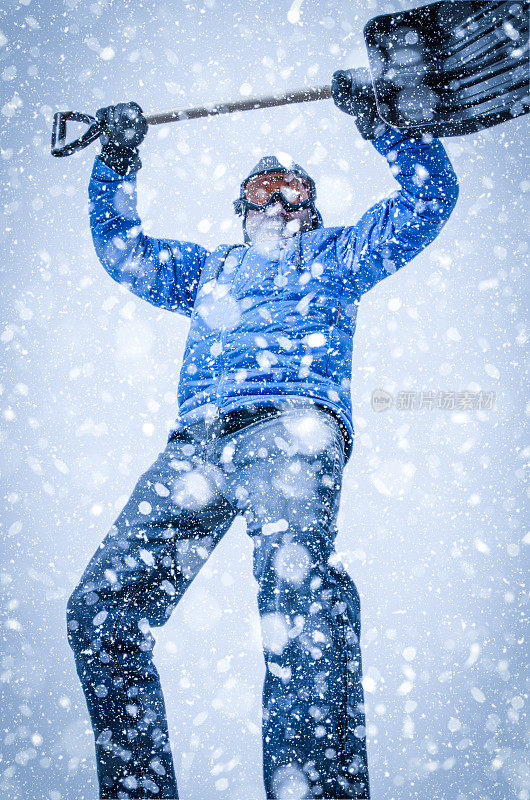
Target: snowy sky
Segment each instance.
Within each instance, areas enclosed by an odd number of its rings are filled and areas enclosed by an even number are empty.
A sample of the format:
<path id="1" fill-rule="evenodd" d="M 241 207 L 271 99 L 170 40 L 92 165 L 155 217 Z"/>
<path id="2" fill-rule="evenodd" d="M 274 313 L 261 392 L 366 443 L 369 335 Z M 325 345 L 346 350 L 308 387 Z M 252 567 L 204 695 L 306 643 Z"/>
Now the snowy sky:
<path id="1" fill-rule="evenodd" d="M 320 0 L 159 2 L 14 2 L 0 15 L 2 272 L 0 337 L 7 357 L 1 384 L 2 572 L 5 644 L 2 657 L 4 763 L 0 791 L 8 800 L 94 798 L 97 790 L 91 729 L 65 633 L 65 602 L 140 475 L 162 450 L 176 411 L 176 384 L 188 321 L 142 302 L 115 285 L 97 261 L 89 233 L 87 187 L 96 145 L 65 160 L 50 156 L 51 120 L 56 109 L 92 112 L 103 105 L 135 99 L 147 113 L 329 83 L 334 69 L 366 64 L 361 28 L 370 17 L 420 3 Z M 456 209 L 438 240 L 398 274 L 383 281 L 362 300 L 354 348 L 353 405 L 357 438 L 345 475 L 337 545 L 360 592 L 371 779 L 374 799 L 530 800 L 530 788 L 521 763 L 524 745 L 523 672 L 525 665 L 522 610 L 524 541 L 525 377 L 528 165 L 526 116 L 475 135 L 444 140 L 462 187 Z M 318 204 L 327 225 L 353 224 L 368 206 L 396 188 L 386 164 L 330 100 L 151 128 L 140 153 L 139 208 L 147 233 L 195 241 L 207 247 L 242 240 L 240 222 L 231 211 L 241 178 L 263 154 L 288 153 L 311 172 L 317 182 Z M 263 669 L 249 539 L 237 521 L 166 626 L 158 631 L 155 659 L 163 680 L 181 800 L 263 798 L 260 768 L 260 695 Z M 390 391 L 494 391 L 493 410 L 371 410 L 371 393 L 380 388 Z"/>

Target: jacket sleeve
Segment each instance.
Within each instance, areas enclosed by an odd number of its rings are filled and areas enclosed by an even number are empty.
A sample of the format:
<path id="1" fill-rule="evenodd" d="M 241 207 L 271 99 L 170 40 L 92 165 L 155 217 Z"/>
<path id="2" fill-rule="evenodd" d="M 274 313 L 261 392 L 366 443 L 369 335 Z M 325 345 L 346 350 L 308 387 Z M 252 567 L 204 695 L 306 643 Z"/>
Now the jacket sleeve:
<path id="1" fill-rule="evenodd" d="M 442 143 L 434 138 L 429 141 L 409 136 L 390 128 L 372 142 L 377 151 L 385 156 L 401 188 L 386 199 L 373 205 L 355 226 L 343 228 L 337 239 L 337 251 L 339 258 L 352 272 L 356 290 L 359 295 L 367 291 L 384 278 L 402 267 L 434 240 L 447 221 L 456 203 L 458 195 L 458 181 Z"/>
<path id="2" fill-rule="evenodd" d="M 201 271 L 208 251 L 197 244 L 149 237 L 144 234 L 137 210 L 136 173 L 122 177 L 104 164 L 98 156 L 95 161 L 89 185 L 90 226 L 96 252 L 104 268 L 113 279 L 127 286 L 132 293 L 158 307 L 191 315 Z"/>

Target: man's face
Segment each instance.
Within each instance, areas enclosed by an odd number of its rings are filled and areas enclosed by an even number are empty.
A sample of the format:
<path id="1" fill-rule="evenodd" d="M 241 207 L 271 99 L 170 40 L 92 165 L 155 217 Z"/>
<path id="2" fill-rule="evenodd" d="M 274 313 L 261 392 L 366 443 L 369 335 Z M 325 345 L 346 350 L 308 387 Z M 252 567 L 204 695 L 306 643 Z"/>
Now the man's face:
<path id="1" fill-rule="evenodd" d="M 303 233 L 312 229 L 311 209 L 307 208 L 291 211 L 286 210 L 279 200 L 262 210 L 248 209 L 246 213 L 246 232 L 252 244 L 272 243 L 288 239 L 299 232 Z"/>
<path id="2" fill-rule="evenodd" d="M 247 209 L 246 216 L 246 232 L 252 244 L 266 243 L 270 244 L 287 239 L 300 232 L 304 232 L 312 229 L 312 213 L 310 208 L 304 208 L 293 211 L 288 209 L 279 199 L 262 209 Z M 295 174 L 270 173 L 250 180 L 247 186 L 248 199 L 258 204 L 266 201 L 274 191 L 279 191 L 293 204 L 309 198 L 310 187 Z"/>

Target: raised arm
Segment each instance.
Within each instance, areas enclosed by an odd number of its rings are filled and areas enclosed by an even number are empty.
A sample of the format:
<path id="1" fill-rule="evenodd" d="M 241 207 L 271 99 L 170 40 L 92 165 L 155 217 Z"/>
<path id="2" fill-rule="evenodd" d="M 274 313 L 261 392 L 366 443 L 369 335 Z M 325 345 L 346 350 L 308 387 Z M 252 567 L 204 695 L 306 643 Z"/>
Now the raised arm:
<path id="1" fill-rule="evenodd" d="M 105 165 L 98 156 L 95 161 L 89 186 L 91 232 L 96 252 L 103 267 L 114 280 L 125 285 L 132 293 L 156 306 L 190 316 L 194 303 L 201 270 L 208 251 L 197 244 L 149 237 L 143 231 L 137 208 L 136 172 L 122 177 Z"/>
<path id="2" fill-rule="evenodd" d="M 337 241 L 338 251 L 344 262 L 352 269 L 359 294 L 366 292 L 386 276 L 401 268 L 434 240 L 447 221 L 456 203 L 458 195 L 458 185 L 456 176 L 441 142 L 435 138 L 425 142 L 422 138 L 411 138 L 389 128 L 385 134 L 371 141 L 375 148 L 386 157 L 401 188 L 390 196 L 372 206 L 355 226 L 343 230 Z"/>
<path id="3" fill-rule="evenodd" d="M 441 141 L 428 136 L 411 137 L 389 127 L 381 131 L 380 123 L 375 115 L 375 124 L 360 126 L 357 117 L 356 122 L 364 138 L 370 139 L 376 150 L 386 157 L 394 176 L 400 185 L 400 190 L 371 207 L 355 226 L 344 228 L 337 239 L 337 254 L 351 270 L 359 294 L 364 293 L 385 277 L 399 269 L 433 241 L 449 218 L 458 198 L 458 181 Z M 355 115 L 351 110 L 346 112 Z"/>
<path id="4" fill-rule="evenodd" d="M 148 237 L 144 234 L 137 209 L 136 174 L 142 165 L 137 151 L 147 129 L 140 107 L 133 103 L 104 108 L 97 112 L 99 121 L 107 121 L 109 134 L 104 140 L 101 156 L 96 157 L 89 185 L 90 223 L 95 250 L 104 268 L 113 279 L 123 284 L 139 297 L 158 307 L 191 315 L 201 271 L 208 251 L 200 246 L 192 243 Z"/>

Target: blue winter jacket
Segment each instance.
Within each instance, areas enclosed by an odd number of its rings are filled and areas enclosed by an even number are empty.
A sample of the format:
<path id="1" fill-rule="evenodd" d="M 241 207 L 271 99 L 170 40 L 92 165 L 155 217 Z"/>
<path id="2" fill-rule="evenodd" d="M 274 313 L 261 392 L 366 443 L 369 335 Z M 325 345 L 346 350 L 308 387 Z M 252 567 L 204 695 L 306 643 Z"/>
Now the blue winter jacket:
<path id="1" fill-rule="evenodd" d="M 190 316 L 191 322 L 181 369 L 178 393 L 179 412 L 174 431 L 183 425 L 240 408 L 275 404 L 279 399 L 296 398 L 328 408 L 339 417 L 349 435 L 348 457 L 353 436 L 350 390 L 353 337 L 359 300 L 371 287 L 406 264 L 437 236 L 453 210 L 458 196 L 457 178 L 440 140 L 411 139 L 390 128 L 373 142 L 375 149 L 386 157 L 401 189 L 370 208 L 354 226 L 322 228 L 293 237 L 267 253 L 252 245 L 221 245 L 211 253 L 199 244 L 148 237 L 143 232 L 136 206 L 136 174 L 122 178 L 96 158 L 89 187 L 91 229 L 97 255 L 110 276 L 153 305 Z"/>

